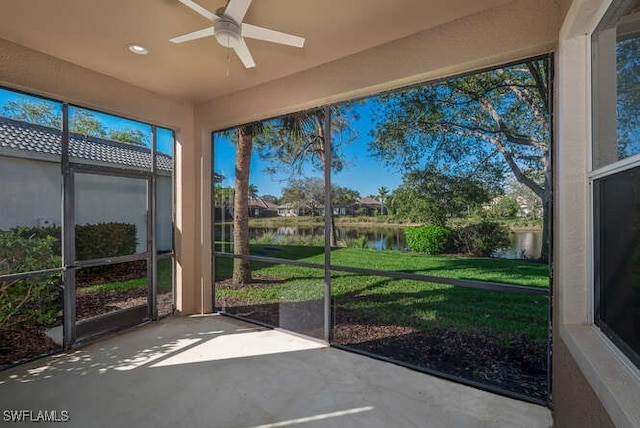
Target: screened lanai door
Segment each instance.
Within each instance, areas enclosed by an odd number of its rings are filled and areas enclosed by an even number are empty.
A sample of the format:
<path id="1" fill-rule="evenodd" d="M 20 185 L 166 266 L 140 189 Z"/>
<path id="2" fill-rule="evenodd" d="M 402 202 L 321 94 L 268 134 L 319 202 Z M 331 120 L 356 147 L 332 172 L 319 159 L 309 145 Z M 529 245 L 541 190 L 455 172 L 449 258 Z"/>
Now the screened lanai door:
<path id="1" fill-rule="evenodd" d="M 94 166 L 74 165 L 72 169 L 73 205 L 74 228 L 67 228 L 68 239 L 74 242 L 73 249 L 75 292 L 75 318 L 76 340 L 83 340 L 111 331 L 137 324 L 153 318 L 154 300 L 152 282 L 152 235 L 151 231 L 152 213 L 152 178 L 150 173 L 143 171 L 113 171 L 107 168 L 98 168 Z"/>

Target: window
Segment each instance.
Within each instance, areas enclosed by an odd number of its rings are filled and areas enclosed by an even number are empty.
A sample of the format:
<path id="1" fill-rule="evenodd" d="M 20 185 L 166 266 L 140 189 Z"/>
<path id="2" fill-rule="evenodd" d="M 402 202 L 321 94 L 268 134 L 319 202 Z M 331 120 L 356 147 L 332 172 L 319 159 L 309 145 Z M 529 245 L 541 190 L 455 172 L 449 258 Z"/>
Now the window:
<path id="1" fill-rule="evenodd" d="M 592 175 L 594 228 L 594 316 L 596 324 L 636 365 L 640 366 L 640 155 L 640 15 L 640 4 L 635 1 L 616 1 L 609 9 L 593 35 L 593 69 L 594 119 L 593 167 L 595 171 Z"/>

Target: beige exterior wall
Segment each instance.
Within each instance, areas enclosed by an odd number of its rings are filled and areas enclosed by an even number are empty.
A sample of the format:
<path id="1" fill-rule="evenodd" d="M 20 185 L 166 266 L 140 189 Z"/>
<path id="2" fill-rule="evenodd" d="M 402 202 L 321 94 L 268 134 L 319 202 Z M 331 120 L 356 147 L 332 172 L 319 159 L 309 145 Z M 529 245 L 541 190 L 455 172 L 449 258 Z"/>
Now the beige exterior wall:
<path id="1" fill-rule="evenodd" d="M 202 248 L 200 220 L 202 206 L 197 184 L 201 182 L 202 149 L 194 143 L 194 128 L 193 107 L 190 103 L 164 97 L 78 66 L 0 39 L 0 85 L 56 99 L 174 129 L 176 133 L 176 186 L 177 190 L 176 237 L 177 269 L 177 309 L 186 314 L 210 311 L 210 295 L 202 284 L 209 280 L 209 275 L 203 278 L 200 260 L 201 255 L 209 251 L 209 247 Z"/>

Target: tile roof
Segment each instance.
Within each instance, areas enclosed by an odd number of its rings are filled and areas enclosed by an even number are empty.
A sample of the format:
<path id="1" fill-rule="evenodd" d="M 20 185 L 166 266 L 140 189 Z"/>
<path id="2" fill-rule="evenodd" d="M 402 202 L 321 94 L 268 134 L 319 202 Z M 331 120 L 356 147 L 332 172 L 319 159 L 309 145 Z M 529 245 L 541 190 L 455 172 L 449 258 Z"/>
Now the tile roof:
<path id="1" fill-rule="evenodd" d="M 151 169 L 151 154 L 149 148 L 80 134 L 70 133 L 69 149 L 71 158 L 77 158 L 102 164 L 106 163 L 124 167 L 140 169 Z M 61 130 L 2 117 L 0 117 L 0 148 L 19 150 L 29 152 L 61 156 Z M 158 171 L 173 171 L 173 158 L 167 155 L 158 152 L 157 159 Z"/>
<path id="2" fill-rule="evenodd" d="M 360 198 L 356 200 L 357 203 L 361 205 L 373 205 L 378 206 L 382 204 L 376 199 L 372 198 Z"/>

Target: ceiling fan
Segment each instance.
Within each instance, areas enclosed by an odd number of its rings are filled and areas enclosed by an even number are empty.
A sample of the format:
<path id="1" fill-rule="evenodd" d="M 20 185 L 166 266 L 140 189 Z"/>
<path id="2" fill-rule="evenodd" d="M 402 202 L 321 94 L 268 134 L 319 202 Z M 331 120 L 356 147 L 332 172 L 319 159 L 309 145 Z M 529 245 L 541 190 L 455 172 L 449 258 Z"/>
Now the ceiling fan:
<path id="1" fill-rule="evenodd" d="M 244 37 L 302 48 L 304 44 L 305 39 L 301 37 L 284 33 L 242 22 L 252 0 L 230 0 L 225 8 L 218 9 L 215 14 L 191 0 L 178 0 L 183 4 L 212 22 L 214 26 L 172 38 L 170 41 L 177 44 L 210 36 L 214 36 L 220 45 L 233 49 L 246 68 L 252 68 L 256 65 L 250 52 L 245 42 Z"/>

